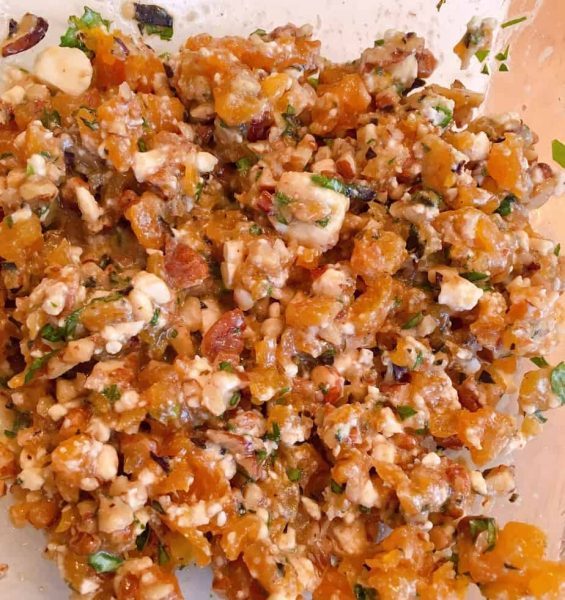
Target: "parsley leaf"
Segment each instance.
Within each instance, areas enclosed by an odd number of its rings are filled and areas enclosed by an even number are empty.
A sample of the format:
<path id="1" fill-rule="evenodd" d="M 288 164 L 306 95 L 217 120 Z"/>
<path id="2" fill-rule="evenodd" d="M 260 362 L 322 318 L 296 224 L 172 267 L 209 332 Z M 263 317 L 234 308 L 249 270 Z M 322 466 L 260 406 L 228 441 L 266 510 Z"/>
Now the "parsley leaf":
<path id="1" fill-rule="evenodd" d="M 123 562 L 123 558 L 105 551 L 99 551 L 88 556 L 88 564 L 98 573 L 106 573 L 115 571 Z"/>
<path id="2" fill-rule="evenodd" d="M 121 393 L 117 384 L 112 384 L 107 386 L 102 390 L 102 394 L 111 402 L 115 402 L 121 398 Z"/>
<path id="3" fill-rule="evenodd" d="M 293 482 L 297 482 L 301 479 L 302 473 L 301 469 L 297 468 L 292 468 L 292 467 L 287 469 L 287 476 L 289 480 Z"/>
<path id="4" fill-rule="evenodd" d="M 543 356 L 536 356 L 530 358 L 530 361 L 538 367 L 541 368 L 549 366 L 549 364 Z"/>
<path id="5" fill-rule="evenodd" d="M 423 314 L 422 312 L 418 312 L 410 317 L 401 327 L 402 330 L 411 329 L 417 327 L 421 322 L 423 319 Z"/>
<path id="6" fill-rule="evenodd" d="M 27 384 L 31 382 L 39 371 L 44 367 L 51 357 L 57 354 L 58 350 L 55 350 L 40 357 L 34 359 L 29 366 L 27 371 L 24 377 L 24 383 Z"/>
<path id="7" fill-rule="evenodd" d="M 331 491 L 336 494 L 341 494 L 344 492 L 345 488 L 345 484 L 342 485 L 336 482 L 335 480 L 331 479 L 330 486 Z"/>
<path id="8" fill-rule="evenodd" d="M 550 376 L 551 387 L 553 392 L 558 396 L 560 400 L 562 405 L 565 404 L 565 362 L 561 362 L 555 367 L 553 369 Z"/>
<path id="9" fill-rule="evenodd" d="M 497 527 L 494 518 L 478 517 L 476 518 L 472 518 L 468 520 L 470 534 L 474 542 L 476 541 L 479 535 L 483 532 L 487 531 L 487 550 L 492 550 L 496 544 L 497 536 Z"/>
<path id="10" fill-rule="evenodd" d="M 403 421 L 418 413 L 415 409 L 408 405 L 402 405 L 395 408 L 401 420 Z"/>
<path id="11" fill-rule="evenodd" d="M 517 201 L 517 197 L 512 194 L 507 194 L 500 203 L 497 209 L 494 211 L 504 217 L 508 216 L 512 211 L 512 204 Z"/>

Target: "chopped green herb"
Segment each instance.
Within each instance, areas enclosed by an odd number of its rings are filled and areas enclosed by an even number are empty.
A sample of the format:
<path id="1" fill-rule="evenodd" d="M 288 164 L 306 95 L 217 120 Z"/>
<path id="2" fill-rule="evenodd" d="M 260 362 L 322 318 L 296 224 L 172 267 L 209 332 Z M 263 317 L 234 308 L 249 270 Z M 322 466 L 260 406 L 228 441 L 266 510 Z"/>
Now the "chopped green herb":
<path id="1" fill-rule="evenodd" d="M 275 194 L 275 199 L 278 205 L 281 206 L 286 206 L 292 202 L 292 199 L 284 193 L 277 191 Z"/>
<path id="2" fill-rule="evenodd" d="M 472 518 L 468 520 L 470 534 L 474 542 L 482 532 L 487 532 L 486 540 L 487 542 L 487 550 L 492 550 L 496 544 L 497 536 L 497 528 L 495 520 L 496 519 L 484 517 L 479 517 L 475 518 Z"/>
<path id="3" fill-rule="evenodd" d="M 107 386 L 102 390 L 102 394 L 111 402 L 113 403 L 121 398 L 121 393 L 117 384 L 112 384 Z"/>
<path id="4" fill-rule="evenodd" d="M 436 8 L 438 12 L 439 12 L 442 7 L 446 2 L 446 0 L 439 0 L 436 5 Z"/>
<path id="5" fill-rule="evenodd" d="M 98 123 L 95 119 L 91 121 L 83 117 L 80 117 L 81 121 L 90 129 L 96 131 L 99 127 Z"/>
<path id="6" fill-rule="evenodd" d="M 347 195 L 347 185 L 335 178 L 330 178 L 323 175 L 317 174 L 311 175 L 311 181 L 315 184 L 319 186 L 342 194 Z"/>
<path id="7" fill-rule="evenodd" d="M 111 22 L 102 18 L 99 13 L 85 6 L 83 14 L 80 18 L 72 15 L 68 20 L 69 26 L 67 30 L 60 39 L 60 46 L 67 47 L 76 47 L 83 51 L 88 52 L 88 50 L 84 44 L 80 32 L 82 30 L 98 27 L 102 27 L 109 29 Z"/>
<path id="8" fill-rule="evenodd" d="M 272 426 L 272 433 L 267 433 L 265 437 L 270 440 L 275 442 L 278 443 L 280 442 L 280 428 L 278 423 L 273 421 Z"/>
<path id="9" fill-rule="evenodd" d="M 509 46 L 508 45 L 504 51 L 505 52 L 500 52 L 495 55 L 495 58 L 499 61 L 506 61 L 508 57 L 509 50 Z"/>
<path id="10" fill-rule="evenodd" d="M 559 242 L 555 247 L 553 252 L 555 256 L 559 257 L 560 253 L 561 245 Z"/>
<path id="11" fill-rule="evenodd" d="M 149 539 L 150 535 L 150 527 L 146 524 L 145 528 L 136 538 L 135 544 L 138 551 L 142 551 L 146 545 Z"/>
<path id="12" fill-rule="evenodd" d="M 508 216 L 512 211 L 512 207 L 513 203 L 517 201 L 517 197 L 512 194 L 507 194 L 500 203 L 497 209 L 494 211 L 504 217 Z"/>
<path id="13" fill-rule="evenodd" d="M 293 138 L 297 140 L 299 136 L 298 133 L 298 129 L 300 128 L 301 124 L 296 114 L 296 110 L 293 106 L 289 104 L 286 109 L 287 110 L 281 114 L 286 123 L 286 126 L 282 133 L 283 136 L 287 136 Z"/>
<path id="14" fill-rule="evenodd" d="M 196 187 L 195 198 L 195 202 L 198 203 L 202 194 L 204 187 L 204 183 L 203 181 L 199 181 Z"/>
<path id="15" fill-rule="evenodd" d="M 105 551 L 99 551 L 88 556 L 88 564 L 98 573 L 106 573 L 116 571 L 119 566 L 123 563 L 123 558 Z"/>
<path id="16" fill-rule="evenodd" d="M 64 328 L 62 327 L 54 326 L 48 323 L 41 328 L 40 332 L 40 336 L 44 339 L 51 342 L 58 342 L 64 340 Z"/>
<path id="17" fill-rule="evenodd" d="M 286 472 L 287 472 L 287 476 L 289 480 L 293 482 L 297 482 L 301 479 L 302 473 L 301 469 L 297 468 L 288 468 Z"/>
<path id="18" fill-rule="evenodd" d="M 11 438 L 15 438 L 19 430 L 26 428 L 30 426 L 32 422 L 31 418 L 29 414 L 25 412 L 16 411 L 13 424 L 11 430 L 4 430 L 5 436 Z"/>
<path id="19" fill-rule="evenodd" d="M 264 29 L 260 28 L 259 28 L 255 30 L 249 35 L 253 35 L 266 36 L 267 34 L 267 33 Z"/>
<path id="20" fill-rule="evenodd" d="M 317 88 L 319 84 L 319 78 L 315 77 L 309 77 L 308 76 L 307 81 L 314 89 L 318 89 Z"/>
<path id="21" fill-rule="evenodd" d="M 540 410 L 536 410 L 533 414 L 533 415 L 541 424 L 546 423 L 548 419 L 546 418 Z"/>
<path id="22" fill-rule="evenodd" d="M 237 160 L 235 164 L 237 169 L 240 174 L 245 175 L 249 172 L 250 168 L 257 162 L 255 157 L 244 157 L 238 160 Z"/>
<path id="23" fill-rule="evenodd" d="M 418 312 L 410 317 L 401 327 L 403 330 L 410 329 L 417 327 L 421 322 L 423 320 L 423 316 L 424 316 L 422 312 Z"/>
<path id="24" fill-rule="evenodd" d="M 13 216 L 9 215 L 5 218 L 5 221 L 9 229 L 12 229 L 14 224 Z"/>
<path id="25" fill-rule="evenodd" d="M 423 362 L 424 358 L 423 354 L 421 351 L 417 351 L 416 358 L 414 363 L 412 367 L 413 370 L 417 369 Z"/>
<path id="26" fill-rule="evenodd" d="M 449 108 L 442 105 L 438 105 L 434 107 L 436 111 L 440 112 L 444 115 L 442 119 L 439 123 L 440 128 L 446 127 L 452 120 L 453 116 L 453 112 Z"/>
<path id="27" fill-rule="evenodd" d="M 241 395 L 239 391 L 235 391 L 237 392 L 234 392 L 229 401 L 229 406 L 233 407 L 237 405 L 241 399 Z"/>
<path id="28" fill-rule="evenodd" d="M 322 228 L 325 228 L 329 223 L 332 217 L 328 216 L 324 218 L 316 221 L 316 225 L 317 225 Z"/>
<path id="29" fill-rule="evenodd" d="M 267 457 L 268 455 L 266 450 L 264 449 L 260 449 L 255 452 L 255 453 L 257 457 L 260 461 L 264 461 Z"/>
<path id="30" fill-rule="evenodd" d="M 474 54 L 481 63 L 485 61 L 485 60 L 488 56 L 490 52 L 488 49 L 480 49 Z"/>
<path id="31" fill-rule="evenodd" d="M 501 24 L 501 28 L 507 28 L 520 23 L 526 20 L 528 16 L 525 16 L 507 21 Z"/>
<path id="32" fill-rule="evenodd" d="M 385 40 L 381 38 L 374 41 L 374 47 L 379 47 L 384 45 L 385 44 Z"/>
<path id="33" fill-rule="evenodd" d="M 139 25 L 141 30 L 148 35 L 158 35 L 161 40 L 169 41 L 172 39 L 174 31 L 173 28 L 174 27 L 161 25 L 143 24 L 143 26 Z"/>
<path id="34" fill-rule="evenodd" d="M 151 507 L 157 512 L 160 514 L 165 514 L 165 511 L 162 506 L 157 500 L 153 500 L 151 503 Z"/>
<path id="35" fill-rule="evenodd" d="M 40 119 L 43 126 L 49 129 L 56 127 L 61 127 L 61 117 L 57 110 L 49 110 L 45 109 L 42 113 Z"/>
<path id="36" fill-rule="evenodd" d="M 395 408 L 401 420 L 403 421 L 418 413 L 415 409 L 408 405 L 402 405 Z"/>
<path id="37" fill-rule="evenodd" d="M 170 557 L 167 551 L 165 546 L 161 543 L 160 542 L 158 546 L 157 561 L 159 565 L 162 565 L 166 564 L 170 561 Z"/>
<path id="38" fill-rule="evenodd" d="M 156 308 L 149 323 L 150 326 L 156 326 L 158 323 L 161 310 L 160 308 Z"/>
<path id="39" fill-rule="evenodd" d="M 553 160 L 559 164 L 560 166 L 565 168 L 565 144 L 555 138 L 552 142 L 552 156 Z"/>
<path id="40" fill-rule="evenodd" d="M 429 434 L 430 432 L 428 427 L 426 425 L 425 427 L 416 429 L 414 431 L 415 434 L 424 436 Z"/>
<path id="41" fill-rule="evenodd" d="M 249 231 L 249 233 L 252 235 L 258 236 L 262 234 L 263 232 L 262 228 L 258 225 L 255 223 L 254 223 L 250 226 Z"/>
<path id="42" fill-rule="evenodd" d="M 143 138 L 139 138 L 137 144 L 138 150 L 141 152 L 147 152 L 147 145 L 144 139 Z"/>
<path id="43" fill-rule="evenodd" d="M 234 371 L 233 367 L 231 363 L 227 361 L 221 361 L 219 364 L 219 370 L 223 371 L 232 372 Z"/>
<path id="44" fill-rule="evenodd" d="M 536 356 L 530 358 L 530 361 L 538 367 L 541 368 L 549 366 L 549 364 L 543 356 Z"/>
<path id="45" fill-rule="evenodd" d="M 551 387 L 553 392 L 560 398 L 561 404 L 565 404 L 565 362 L 561 362 L 555 367 L 553 369 L 550 376 Z"/>
<path id="46" fill-rule="evenodd" d="M 504 63 L 502 63 L 499 67 L 499 69 L 498 70 L 502 72 L 508 72 L 509 70 L 508 66 Z"/>
<path id="47" fill-rule="evenodd" d="M 59 351 L 55 350 L 54 351 L 47 353 L 44 355 L 33 360 L 28 368 L 24 377 L 24 383 L 27 384 L 31 382 L 39 371 L 44 367 L 51 357 L 52 357 Z"/>
<path id="48" fill-rule="evenodd" d="M 489 75 L 490 73 L 488 67 L 489 66 L 485 63 L 481 71 L 482 75 L 483 74 Z"/>
<path id="49" fill-rule="evenodd" d="M 28 163 L 26 166 L 26 176 L 31 176 L 35 174 L 35 173 L 34 169 L 32 165 Z"/>
<path id="50" fill-rule="evenodd" d="M 377 600 L 377 591 L 373 588 L 365 587 L 360 584 L 355 584 L 353 591 L 354 591 L 355 600 Z M 446 0 L 440 0 L 439 5 Z"/>
<path id="51" fill-rule="evenodd" d="M 331 479 L 330 484 L 330 488 L 333 493 L 337 494 L 341 494 L 344 492 L 345 488 L 345 484 L 341 485 L 335 481 L 336 480 Z"/>
<path id="52" fill-rule="evenodd" d="M 465 272 L 460 274 L 461 276 L 469 281 L 474 282 L 481 281 L 489 278 L 489 275 L 481 272 L 476 271 L 472 271 L 470 272 Z"/>

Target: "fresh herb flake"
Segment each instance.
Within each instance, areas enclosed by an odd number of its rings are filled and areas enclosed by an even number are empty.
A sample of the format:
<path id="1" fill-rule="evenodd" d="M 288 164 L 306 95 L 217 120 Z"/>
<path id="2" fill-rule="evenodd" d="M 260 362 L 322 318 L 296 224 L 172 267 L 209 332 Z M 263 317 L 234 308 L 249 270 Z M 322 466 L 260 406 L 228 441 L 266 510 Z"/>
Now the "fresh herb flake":
<path id="1" fill-rule="evenodd" d="M 104 551 L 99 551 L 88 556 L 88 564 L 98 573 L 103 573 L 114 572 L 123 562 L 122 558 L 114 554 Z"/>
<path id="2" fill-rule="evenodd" d="M 402 421 L 403 421 L 417 414 L 417 412 L 415 409 L 408 405 L 401 405 L 397 407 L 396 408 L 397 413 Z"/>
<path id="3" fill-rule="evenodd" d="M 302 473 L 301 469 L 297 468 L 292 468 L 292 467 L 287 469 L 287 476 L 289 480 L 293 482 L 297 482 L 301 479 Z"/>
<path id="4" fill-rule="evenodd" d="M 486 540 L 487 542 L 487 550 L 492 550 L 496 544 L 497 536 L 497 528 L 495 520 L 493 518 L 481 517 L 476 517 L 468 520 L 470 534 L 474 543 L 482 532 L 487 532 Z"/>
<path id="5" fill-rule="evenodd" d="M 355 584 L 353 591 L 354 591 L 355 600 L 377 600 L 377 591 L 373 588 L 365 587 L 360 584 Z M 445 2 L 445 0 L 440 0 L 440 2 Z"/>
<path id="6" fill-rule="evenodd" d="M 498 70 L 502 72 L 508 72 L 509 70 L 508 65 L 507 67 L 506 63 L 502 63 L 499 67 L 499 69 Z"/>
<path id="7" fill-rule="evenodd" d="M 512 194 L 507 194 L 500 203 L 498 207 L 494 212 L 501 215 L 501 216 L 505 217 L 511 214 L 512 210 L 512 206 L 514 202 L 518 199 Z"/>
<path id="8" fill-rule="evenodd" d="M 39 371 L 44 367 L 51 357 L 52 357 L 59 351 L 55 350 L 33 360 L 29 366 L 24 377 L 24 383 L 27 384 L 31 382 Z"/>
<path id="9" fill-rule="evenodd" d="M 145 528 L 136 538 L 135 544 L 138 551 L 142 551 L 145 547 L 149 539 L 150 535 L 150 528 L 147 524 Z"/>
<path id="10" fill-rule="evenodd" d="M 461 276 L 471 282 L 483 281 L 484 280 L 489 278 L 489 275 L 481 272 L 475 271 L 469 271 L 471 272 L 467 272 L 461 273 Z"/>
<path id="11" fill-rule="evenodd" d="M 165 546 L 161 543 L 159 543 L 158 548 L 157 557 L 157 561 L 159 565 L 163 565 L 168 563 L 170 561 L 170 557 L 167 551 Z"/>
<path id="12" fill-rule="evenodd" d="M 417 327 L 422 321 L 424 316 L 422 312 L 418 312 L 410 317 L 401 327 L 403 330 L 410 329 Z"/>
<path id="13" fill-rule="evenodd" d="M 345 484 L 342 485 L 336 482 L 335 480 L 331 479 L 330 484 L 330 488 L 333 493 L 337 494 L 341 494 L 344 492 L 345 488 Z"/>
<path id="14" fill-rule="evenodd" d="M 534 356 L 536 357 L 531 357 L 530 360 L 533 364 L 540 368 L 547 367 L 549 366 L 549 364 L 543 356 Z"/>
<path id="15" fill-rule="evenodd" d="M 561 362 L 555 367 L 553 369 L 550 376 L 551 387 L 553 392 L 558 396 L 562 405 L 565 404 L 565 362 Z"/>
<path id="16" fill-rule="evenodd" d="M 156 308 L 149 323 L 150 326 L 156 326 L 158 323 L 161 310 L 160 308 Z"/>
<path id="17" fill-rule="evenodd" d="M 102 395 L 104 395 L 112 404 L 121 398 L 121 393 L 117 384 L 112 384 L 105 387 L 102 391 Z"/>

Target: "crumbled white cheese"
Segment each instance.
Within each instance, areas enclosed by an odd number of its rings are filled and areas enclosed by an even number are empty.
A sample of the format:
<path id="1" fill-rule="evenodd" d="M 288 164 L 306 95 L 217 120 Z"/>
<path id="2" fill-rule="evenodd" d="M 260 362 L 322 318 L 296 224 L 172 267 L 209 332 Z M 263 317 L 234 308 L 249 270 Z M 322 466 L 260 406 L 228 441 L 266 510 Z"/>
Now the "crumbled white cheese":
<path id="1" fill-rule="evenodd" d="M 160 170 L 166 165 L 168 158 L 167 152 L 162 147 L 144 152 L 136 152 L 134 155 L 132 168 L 137 181 L 142 182 L 149 178 Z"/>
<path id="2" fill-rule="evenodd" d="M 198 152 L 196 156 L 196 167 L 200 173 L 207 173 L 212 172 L 218 162 L 218 160 L 215 156 L 210 153 L 206 152 Z"/>
<path id="3" fill-rule="evenodd" d="M 65 306 L 67 296 L 69 291 L 67 285 L 61 282 L 54 282 L 45 288 L 45 300 L 43 301 L 42 308 L 46 314 L 54 316 L 59 315 L 63 310 Z"/>
<path id="4" fill-rule="evenodd" d="M 133 287 L 144 293 L 150 299 L 157 304 L 165 304 L 171 301 L 172 295 L 166 283 L 160 278 L 152 273 L 141 271 L 133 277 L 132 282 Z"/>
<path id="5" fill-rule="evenodd" d="M 464 311 L 473 309 L 483 295 L 483 290 L 466 279 L 458 275 L 454 270 L 448 269 L 438 269 L 437 272 L 441 273 L 442 279 L 440 283 L 441 291 L 438 298 L 438 302 L 447 306 L 454 311 Z"/>
<path id="6" fill-rule="evenodd" d="M 21 482 L 21 486 L 26 489 L 33 491 L 37 491 L 41 489 L 41 488 L 45 482 L 45 480 L 42 474 L 42 468 L 38 467 L 28 467 L 19 472 L 18 477 Z"/>
<path id="7" fill-rule="evenodd" d="M 96 201 L 94 197 L 86 187 L 78 186 L 76 189 L 77 204 L 84 220 L 92 231 L 99 231 L 101 228 L 99 221 L 103 215 L 103 211 Z"/>

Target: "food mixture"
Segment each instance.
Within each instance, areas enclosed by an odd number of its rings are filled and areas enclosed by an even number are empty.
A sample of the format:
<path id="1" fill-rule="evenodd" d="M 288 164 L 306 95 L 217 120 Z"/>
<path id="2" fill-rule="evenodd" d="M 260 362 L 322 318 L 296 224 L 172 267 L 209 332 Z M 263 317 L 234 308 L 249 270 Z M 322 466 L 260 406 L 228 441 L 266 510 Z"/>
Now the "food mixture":
<path id="1" fill-rule="evenodd" d="M 311 593 L 314 600 L 446 600 L 463 598 L 473 583 L 490 599 L 565 598 L 565 565 L 544 559 L 544 534 L 534 526 L 513 521 L 500 526 L 486 514 L 495 496 L 512 503 L 518 499 L 508 453 L 539 433 L 549 411 L 565 402 L 565 364 L 551 365 L 545 359 L 556 338 L 562 267 L 558 245 L 535 234 L 527 216 L 558 191 L 560 174 L 536 158 L 536 135 L 514 114 L 475 117 L 483 97 L 455 82 L 449 87 L 425 84 L 437 61 L 415 33 L 388 32 L 355 60 L 339 66 L 323 58 L 309 27 L 286 26 L 244 38 L 200 35 L 187 39 L 177 54 L 159 56 L 141 40 L 126 36 L 87 7 L 83 15 L 71 17 L 60 46 L 40 49 L 32 73 L 5 65 L 8 83 L 0 102 L 0 291 L 1 373 L 0 492 L 12 494 L 11 520 L 46 531 L 46 555 L 55 561 L 76 599 L 175 600 L 182 598 L 174 570 L 193 564 L 212 567 L 214 592 L 229 599 L 297 599 Z M 47 20 L 27 14 L 1 47 L 4 57 L 29 49 L 45 35 Z M 146 40 L 172 35 L 173 20 L 164 9 L 135 6 L 134 15 Z M 474 53 L 480 42 L 463 39 L 463 47 Z"/>

